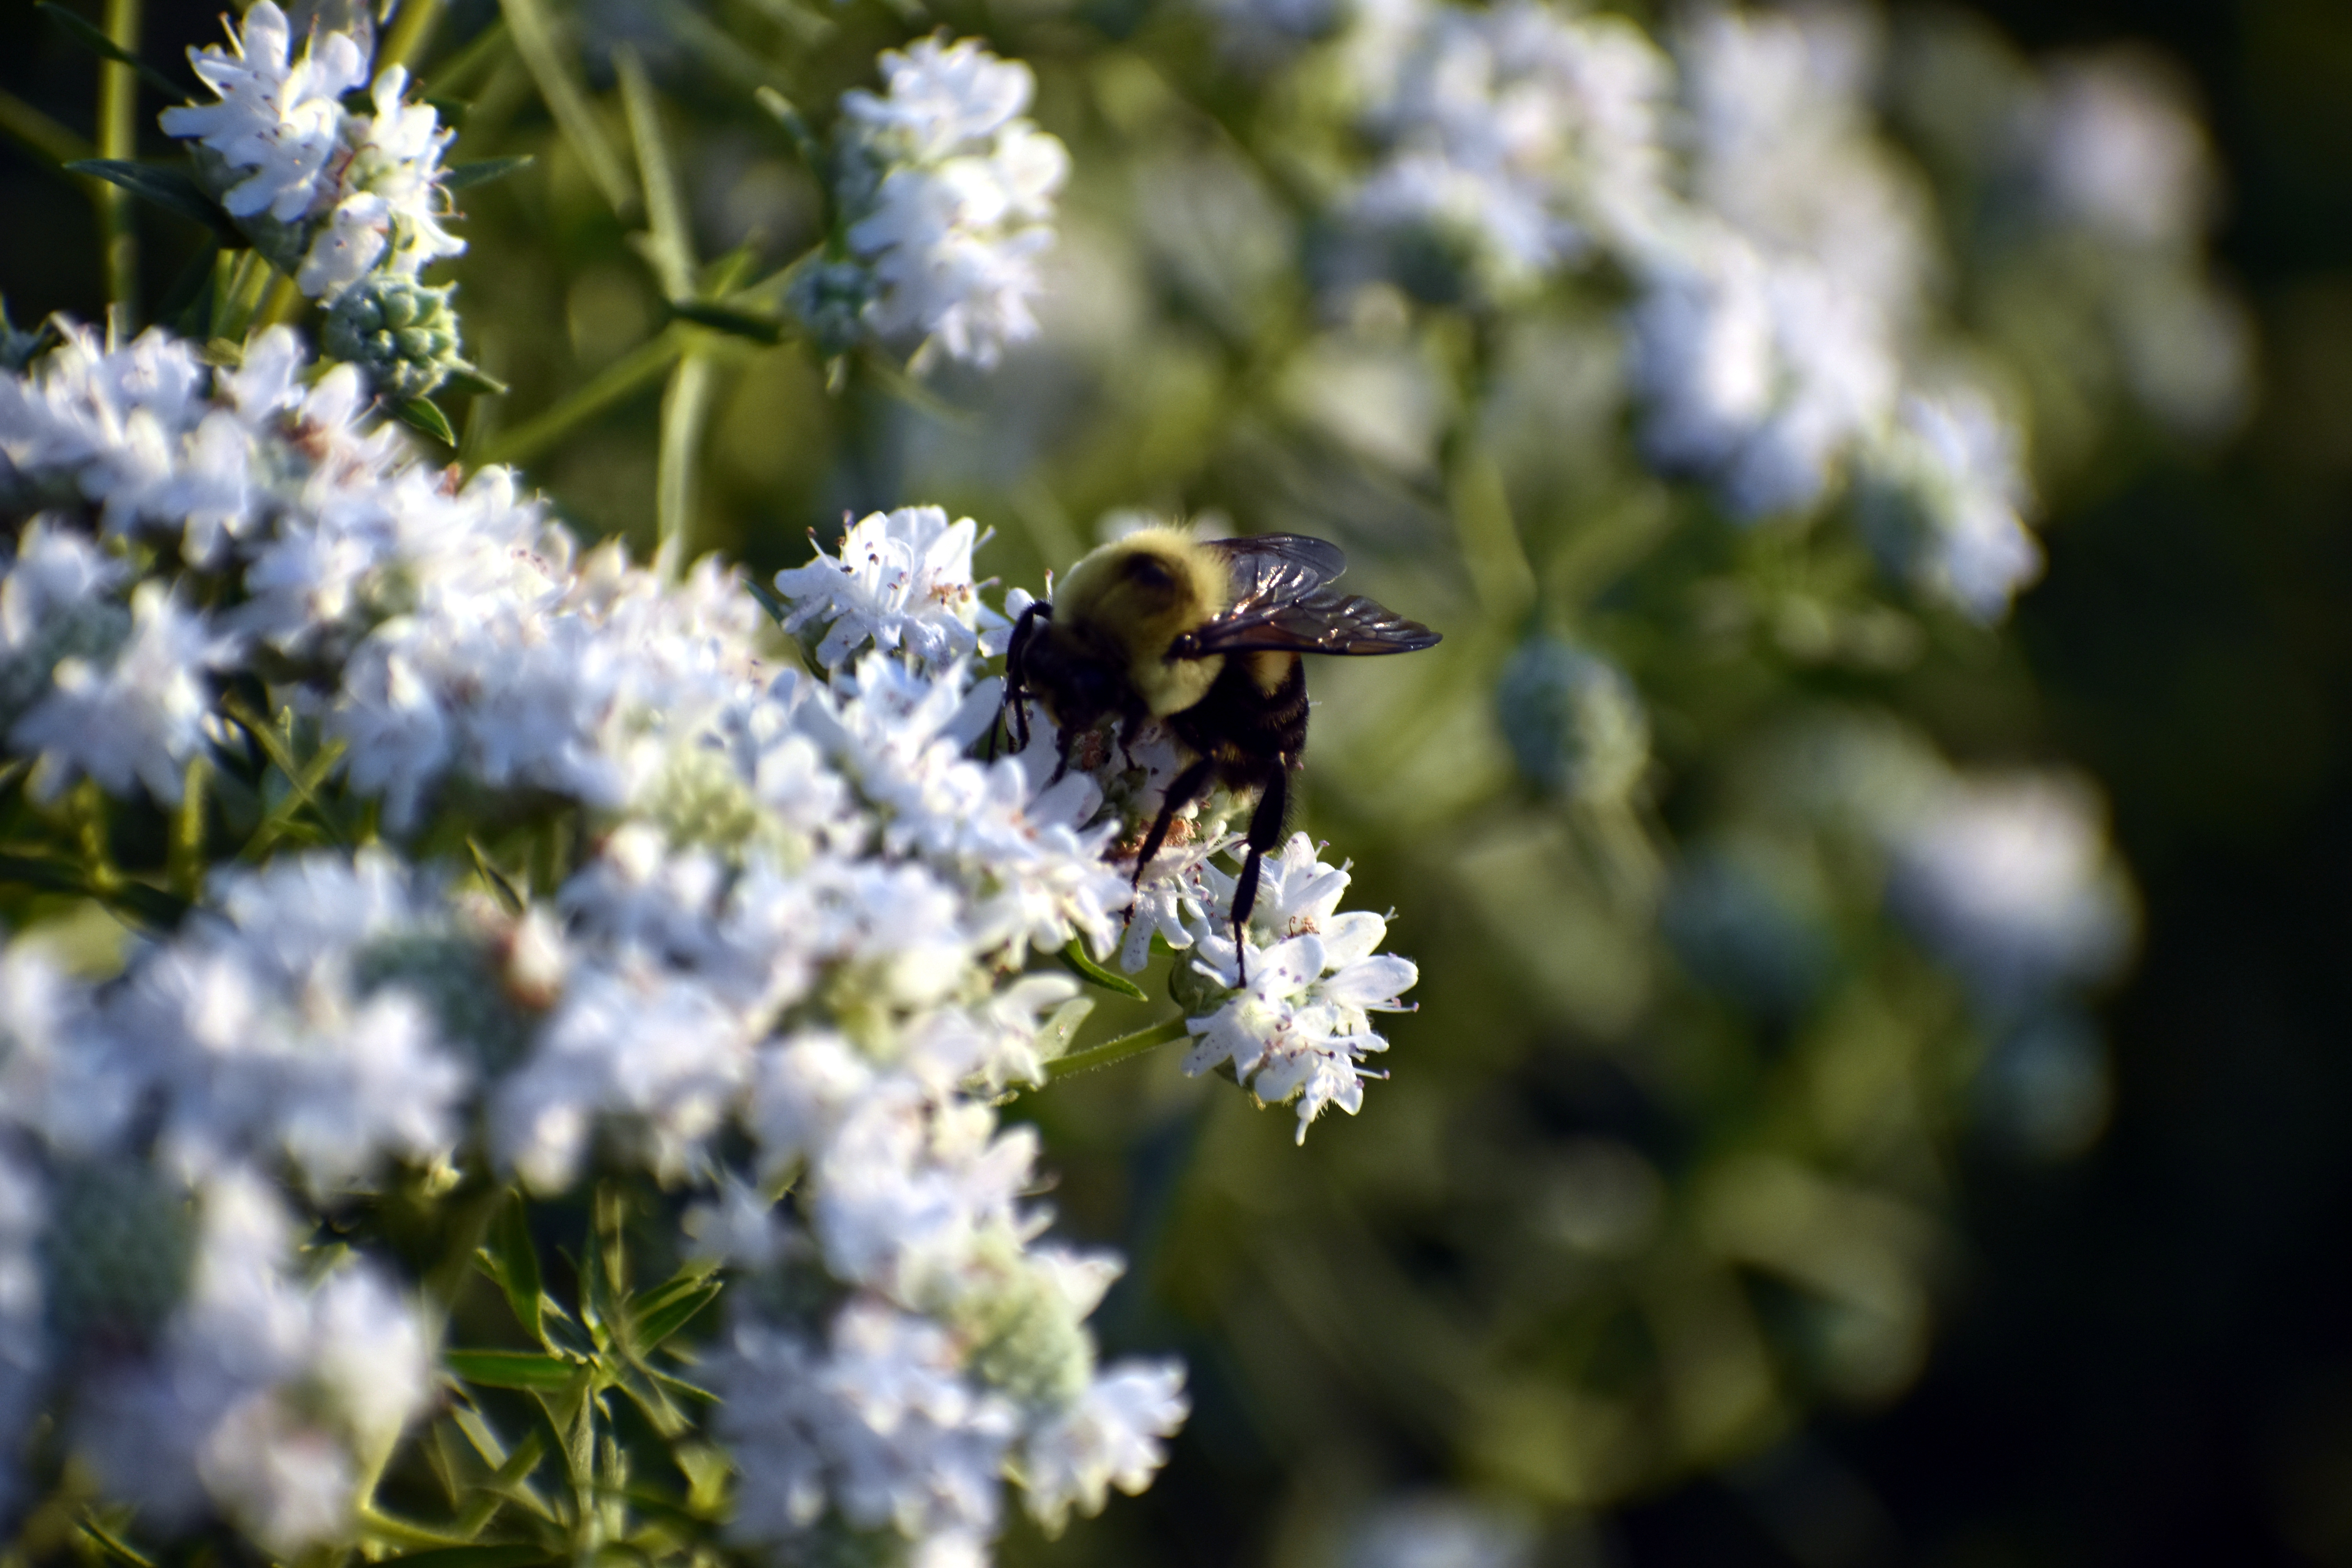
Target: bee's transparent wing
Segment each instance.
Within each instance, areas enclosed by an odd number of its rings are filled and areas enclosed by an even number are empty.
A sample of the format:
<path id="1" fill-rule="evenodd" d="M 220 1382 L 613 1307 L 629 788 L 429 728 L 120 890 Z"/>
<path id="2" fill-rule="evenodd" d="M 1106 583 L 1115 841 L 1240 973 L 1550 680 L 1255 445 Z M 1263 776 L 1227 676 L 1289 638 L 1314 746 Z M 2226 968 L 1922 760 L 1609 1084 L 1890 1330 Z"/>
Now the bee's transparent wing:
<path id="1" fill-rule="evenodd" d="M 1224 560 L 1231 576 L 1233 601 L 1220 620 L 1245 620 L 1311 595 L 1345 573 L 1346 556 L 1335 544 L 1307 535 L 1275 534 L 1208 542 L 1206 547 Z"/>
<path id="2" fill-rule="evenodd" d="M 1209 547 L 1226 558 L 1233 574 L 1234 601 L 1231 608 L 1179 639 L 1171 652 L 1176 657 L 1197 658 L 1224 652 L 1286 651 L 1349 656 L 1367 656 L 1418 650 L 1438 642 L 1438 635 L 1366 597 L 1341 594 L 1327 585 L 1345 570 L 1345 555 L 1328 542 L 1300 535 L 1270 535 L 1212 542 Z"/>

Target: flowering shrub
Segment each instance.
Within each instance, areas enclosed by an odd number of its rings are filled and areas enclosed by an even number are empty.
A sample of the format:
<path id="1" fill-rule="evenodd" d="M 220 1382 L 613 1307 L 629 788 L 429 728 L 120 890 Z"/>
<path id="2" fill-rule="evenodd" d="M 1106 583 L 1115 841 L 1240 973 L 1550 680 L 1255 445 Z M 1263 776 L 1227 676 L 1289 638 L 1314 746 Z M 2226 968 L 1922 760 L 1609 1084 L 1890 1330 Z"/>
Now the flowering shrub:
<path id="1" fill-rule="evenodd" d="M 1024 1516 L 1048 1534 L 1152 1483 L 1190 1412 L 1181 1342 L 1269 1469 L 1358 1498 L 1440 1455 L 1479 1495 L 1405 1494 L 1343 1533 L 1358 1561 L 1527 1555 L 1544 1525 L 1773 1442 L 1815 1405 L 1898 1394 L 1929 1342 L 1951 1151 L 1970 1126 L 2017 1158 L 2064 1159 L 2097 1137 L 2107 1100 L 2095 998 L 2130 958 L 2136 906 L 2090 783 L 1934 738 L 1955 689 L 2021 709 L 2001 624 L 2042 570 L 2042 497 L 2225 430 L 2243 398 L 2244 328 L 2202 257 L 2214 184 L 2195 118 L 2135 57 L 2028 62 L 1950 18 L 1704 7 L 1658 28 L 1547 0 L 1224 1 L 1001 18 L 985 42 L 884 6 L 503 8 L 483 30 L 416 0 L 383 33 L 257 0 L 158 120 L 172 163 L 111 142 L 73 167 L 205 223 L 215 241 L 158 313 L 0 331 L 0 1517 L 37 1550 L 68 1531 L 129 1562 L 226 1530 L 279 1558 L 346 1548 L 487 1568 L 616 1552 L 672 1560 L 974 1564 Z M 1344 540 L 1368 588 L 1448 633 L 1411 671 L 1317 668 L 1311 835 L 1271 851 L 1246 928 L 1229 926 L 1248 801 L 1221 789 L 1184 808 L 1150 866 L 1135 858 L 1185 755 L 1170 733 L 998 724 L 1009 628 L 1087 544 L 1164 514 Z M 1063 1080 L 1166 1046 L 1170 1075 L 1126 1097 Z M 1076 1237 L 1119 1236 L 1155 1277 L 1095 1324 L 1125 1260 Z M 1278 1139 L 1228 1131 L 1219 1108 L 1290 1107 Z M 1037 1197 L 1053 1167 L 1076 1171 L 1066 1232 Z M 1307 1130 L 1332 1108 L 1366 1118 L 1367 1143 Z M 780 522 L 843 514 L 800 555 Z M 1382 952 L 1394 921 L 1429 965 Z"/>

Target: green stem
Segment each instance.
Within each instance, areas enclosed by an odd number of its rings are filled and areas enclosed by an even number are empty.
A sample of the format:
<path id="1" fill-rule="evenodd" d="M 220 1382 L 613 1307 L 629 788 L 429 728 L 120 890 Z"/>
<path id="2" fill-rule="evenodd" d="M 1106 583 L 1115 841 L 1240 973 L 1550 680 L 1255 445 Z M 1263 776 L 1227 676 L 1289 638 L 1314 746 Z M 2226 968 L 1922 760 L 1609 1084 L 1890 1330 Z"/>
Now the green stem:
<path id="1" fill-rule="evenodd" d="M 1146 1028 L 1063 1057 L 1048 1064 L 1049 1082 L 1059 1082 L 1067 1078 L 1118 1063 L 1188 1035 L 1186 1016 L 1181 1014 Z"/>
<path id="2" fill-rule="evenodd" d="M 51 117 L 13 94 L 0 90 L 0 134 L 15 140 L 54 166 L 97 158 L 98 148 Z M 114 189 L 104 181 L 76 176 L 94 195 L 101 189 Z"/>
<path id="3" fill-rule="evenodd" d="M 664 398 L 657 473 L 657 544 L 654 565 L 664 580 L 677 581 L 688 557 L 698 454 L 715 390 L 715 366 L 705 353 L 689 353 L 676 366 Z"/>
<path id="4" fill-rule="evenodd" d="M 613 61 L 621 89 L 643 192 L 651 240 L 650 256 L 667 299 L 683 300 L 695 295 L 695 266 L 685 208 L 664 132 L 656 92 L 635 49 L 623 46 L 613 50 Z"/>
<path id="5" fill-rule="evenodd" d="M 472 460 L 478 464 L 512 463 L 525 460 L 555 445 L 579 426 L 652 383 L 687 351 L 689 329 L 673 325 L 614 363 L 585 384 L 535 417 L 492 439 Z"/>
<path id="6" fill-rule="evenodd" d="M 608 140 L 559 37 L 556 24 L 540 0 L 502 0 L 502 9 L 518 51 L 554 120 L 612 208 L 624 216 L 635 207 L 637 196 L 620 155 Z"/>
<path id="7" fill-rule="evenodd" d="M 404 0 L 394 26 L 377 52 L 373 69 L 378 72 L 395 65 L 404 65 L 417 54 L 444 11 L 443 0 Z"/>
<path id="8" fill-rule="evenodd" d="M 418 84 L 417 96 L 450 97 L 471 90 L 477 78 L 487 75 L 502 56 L 510 43 L 510 31 L 502 19 L 491 22 L 480 33 L 438 67 L 427 81 Z"/>
<path id="9" fill-rule="evenodd" d="M 138 261 L 137 240 L 130 192 L 108 184 L 98 196 L 110 295 L 116 315 L 115 329 L 126 335 L 135 329 L 138 310 Z M 100 158 L 128 160 L 136 158 L 136 98 L 139 79 L 133 66 L 110 60 L 100 65 L 97 136 Z M 142 0 L 106 0 L 103 26 L 109 38 L 128 54 L 137 52 Z"/>

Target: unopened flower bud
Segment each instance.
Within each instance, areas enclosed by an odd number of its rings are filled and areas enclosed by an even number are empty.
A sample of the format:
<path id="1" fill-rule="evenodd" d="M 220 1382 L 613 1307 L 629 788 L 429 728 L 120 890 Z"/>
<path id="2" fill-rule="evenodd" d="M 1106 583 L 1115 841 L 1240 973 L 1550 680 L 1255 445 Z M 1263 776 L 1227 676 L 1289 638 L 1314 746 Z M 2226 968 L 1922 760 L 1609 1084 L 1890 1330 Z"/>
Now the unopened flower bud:
<path id="1" fill-rule="evenodd" d="M 1496 694 L 1504 733 L 1523 773 L 1542 791 L 1590 805 L 1621 801 L 1638 784 L 1649 761 L 1649 728 L 1639 695 L 1622 671 L 1606 659 L 1551 637 L 1539 635 L 1528 640 L 1506 666 Z"/>
<path id="2" fill-rule="evenodd" d="M 385 273 L 364 278 L 337 296 L 327 312 L 321 344 L 328 354 L 362 367 L 381 394 L 396 400 L 426 396 L 456 372 L 470 369 L 459 353 L 458 322 L 448 303 L 454 286 L 429 287 Z"/>

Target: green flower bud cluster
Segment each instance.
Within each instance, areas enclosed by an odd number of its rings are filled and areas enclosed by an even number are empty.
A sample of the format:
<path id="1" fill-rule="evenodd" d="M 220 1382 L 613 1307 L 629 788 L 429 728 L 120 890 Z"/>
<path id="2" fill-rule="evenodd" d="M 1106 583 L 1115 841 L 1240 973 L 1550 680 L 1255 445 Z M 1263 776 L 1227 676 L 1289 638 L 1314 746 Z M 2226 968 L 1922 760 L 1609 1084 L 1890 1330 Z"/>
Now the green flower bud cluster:
<path id="1" fill-rule="evenodd" d="M 1541 633 L 1525 643 L 1505 666 L 1496 695 L 1503 731 L 1523 774 L 1545 794 L 1588 804 L 1621 802 L 1635 788 L 1649 765 L 1650 740 L 1647 716 L 1630 680 L 1609 660 Z"/>
<path id="2" fill-rule="evenodd" d="M 974 1346 L 971 1363 L 985 1381 L 1027 1405 L 1060 1408 L 1073 1405 L 1084 1393 L 1095 1371 L 1093 1342 L 1083 1322 L 1091 1302 L 1083 1310 L 1049 1279 L 1007 1260 L 1001 1287 L 961 1304 L 961 1326 Z"/>
<path id="3" fill-rule="evenodd" d="M 184 1294 L 195 1244 L 195 1222 L 187 1202 L 152 1164 L 110 1160 L 68 1165 L 58 1173 L 43 1248 L 49 1322 L 59 1338 L 144 1343 L 151 1340 Z"/>
<path id="4" fill-rule="evenodd" d="M 787 295 L 788 306 L 802 321 L 824 354 L 830 356 L 846 353 L 861 341 L 864 314 L 877 293 L 870 269 L 855 261 L 812 261 L 792 278 Z"/>
<path id="5" fill-rule="evenodd" d="M 455 285 L 429 287 L 406 279 L 378 273 L 363 279 L 338 295 L 327 312 L 321 342 L 328 355 L 361 366 L 384 397 L 400 400 L 427 396 L 453 374 L 473 371 L 459 353 L 459 323 L 448 302 Z"/>
<path id="6" fill-rule="evenodd" d="M 354 967 L 355 987 L 363 996 L 387 985 L 405 988 L 428 1008 L 444 1037 L 470 1047 L 476 1058 L 488 1071 L 504 1070 L 523 1056 L 539 1020 L 532 1011 L 514 995 L 500 973 L 497 956 L 488 942 L 458 931 L 405 933 L 383 940 L 362 952 Z"/>
<path id="7" fill-rule="evenodd" d="M 21 648 L 0 658 L 0 727 L 13 722 L 50 691 L 58 663 L 70 658 L 102 665 L 110 661 L 130 637 L 132 617 L 126 607 L 108 598 L 85 602 L 47 619 Z"/>

